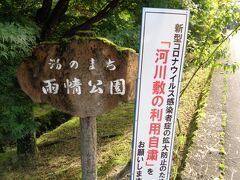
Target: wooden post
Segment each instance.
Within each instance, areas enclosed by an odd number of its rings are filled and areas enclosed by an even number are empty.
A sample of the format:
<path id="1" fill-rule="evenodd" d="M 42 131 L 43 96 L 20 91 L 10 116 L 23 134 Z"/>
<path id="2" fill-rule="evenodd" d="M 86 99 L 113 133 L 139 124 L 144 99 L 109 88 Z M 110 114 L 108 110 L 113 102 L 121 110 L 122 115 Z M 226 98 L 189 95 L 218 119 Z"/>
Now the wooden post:
<path id="1" fill-rule="evenodd" d="M 80 125 L 80 145 L 81 155 L 82 175 L 82 179 L 85 180 L 95 180 L 97 179 L 96 160 L 96 148 L 97 142 L 96 123 L 96 117 L 87 117 L 85 118 L 81 118 Z"/>

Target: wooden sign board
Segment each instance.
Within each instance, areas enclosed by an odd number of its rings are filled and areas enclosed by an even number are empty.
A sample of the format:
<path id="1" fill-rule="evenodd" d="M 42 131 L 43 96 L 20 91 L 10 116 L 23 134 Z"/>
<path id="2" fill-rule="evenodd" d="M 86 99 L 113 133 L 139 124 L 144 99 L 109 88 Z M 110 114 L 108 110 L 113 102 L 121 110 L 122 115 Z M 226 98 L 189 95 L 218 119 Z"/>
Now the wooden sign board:
<path id="1" fill-rule="evenodd" d="M 95 117 L 108 111 L 117 106 L 119 102 L 126 102 L 135 98 L 135 85 L 137 73 L 137 55 L 133 50 L 127 49 L 119 49 L 118 47 L 107 41 L 102 39 L 94 38 L 80 39 L 73 39 L 65 43 L 56 43 L 42 44 L 35 48 L 32 57 L 29 58 L 18 68 L 17 75 L 19 83 L 24 92 L 31 97 L 33 101 L 38 102 L 48 103 L 55 107 L 59 110 L 82 118 L 89 117 Z"/>

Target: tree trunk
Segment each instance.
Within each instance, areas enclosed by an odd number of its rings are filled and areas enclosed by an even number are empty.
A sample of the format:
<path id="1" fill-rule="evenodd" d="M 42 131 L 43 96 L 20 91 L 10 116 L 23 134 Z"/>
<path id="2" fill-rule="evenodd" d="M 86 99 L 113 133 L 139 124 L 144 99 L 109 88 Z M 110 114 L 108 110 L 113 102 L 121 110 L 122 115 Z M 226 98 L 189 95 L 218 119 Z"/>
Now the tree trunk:
<path id="1" fill-rule="evenodd" d="M 36 157 L 37 153 L 36 138 L 35 133 L 28 133 L 22 138 L 17 140 L 17 153 L 19 162 L 23 164 L 21 165 L 27 164 L 34 161 Z"/>
<path id="2" fill-rule="evenodd" d="M 86 118 L 81 118 L 80 127 L 80 131 L 81 155 L 82 175 L 82 179 L 85 180 L 96 180 L 97 176 L 96 163 L 96 146 L 97 142 L 96 123 L 96 117 L 88 117 Z"/>
<path id="3" fill-rule="evenodd" d="M 53 32 L 56 27 L 60 22 L 61 19 L 64 15 L 68 8 L 68 7 L 70 0 L 59 0 L 58 2 L 52 11 L 49 18 L 48 19 L 45 23 L 42 29 L 41 35 L 41 39 L 42 41 L 48 38 Z"/>
<path id="4" fill-rule="evenodd" d="M 49 16 L 51 12 L 52 2 L 52 0 L 43 0 L 42 5 L 42 7 L 41 8 L 37 10 L 36 16 L 35 18 L 37 23 L 41 26 L 43 25 Z"/>
<path id="5" fill-rule="evenodd" d="M 4 146 L 1 142 L 0 145 L 0 153 L 4 153 L 5 152 L 4 147 Z"/>
<path id="6" fill-rule="evenodd" d="M 89 19 L 85 22 L 83 24 L 72 27 L 68 32 L 66 32 L 64 36 L 66 37 L 70 37 L 76 34 L 78 32 L 76 31 L 83 30 L 89 30 L 92 26 L 94 23 L 98 22 L 109 15 L 109 13 L 119 5 L 121 0 L 113 0 L 111 1 L 100 11 L 94 16 Z"/>

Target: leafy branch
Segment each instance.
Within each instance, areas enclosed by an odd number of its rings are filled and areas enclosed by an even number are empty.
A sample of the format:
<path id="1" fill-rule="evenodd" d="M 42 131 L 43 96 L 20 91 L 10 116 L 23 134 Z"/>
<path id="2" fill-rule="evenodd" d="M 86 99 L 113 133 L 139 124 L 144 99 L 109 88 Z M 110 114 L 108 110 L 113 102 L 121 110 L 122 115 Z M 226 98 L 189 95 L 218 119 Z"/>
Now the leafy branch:
<path id="1" fill-rule="evenodd" d="M 180 97 L 181 97 L 189 86 L 192 81 L 199 70 L 205 65 L 210 62 L 212 57 L 214 56 L 217 51 L 223 44 L 227 39 L 229 39 L 230 36 L 240 28 L 240 24 L 238 24 L 238 25 L 232 32 L 228 34 L 228 36 L 224 38 L 221 42 L 213 51 L 209 56 L 206 61 L 202 62 L 194 72 L 193 74 L 186 85 L 181 91 L 180 93 Z"/>

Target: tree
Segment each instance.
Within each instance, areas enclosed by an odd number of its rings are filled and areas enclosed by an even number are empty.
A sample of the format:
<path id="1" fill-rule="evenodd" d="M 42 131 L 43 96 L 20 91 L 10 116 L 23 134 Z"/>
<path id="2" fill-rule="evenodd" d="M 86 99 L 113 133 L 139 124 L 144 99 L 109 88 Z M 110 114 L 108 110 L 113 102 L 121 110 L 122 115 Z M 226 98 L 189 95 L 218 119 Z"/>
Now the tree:
<path id="1" fill-rule="evenodd" d="M 16 68 L 21 62 L 23 58 L 31 53 L 31 49 L 34 44 L 36 40 L 37 28 L 34 24 L 24 25 L 12 22 L 12 23 L 5 22 L 0 24 L 0 88 L 1 86 L 0 93 L 0 145 L 9 142 L 15 142 L 17 139 L 17 152 L 21 159 L 26 159 L 26 157 L 34 156 L 36 153 L 36 146 L 34 138 L 34 133 L 37 126 L 33 118 L 32 109 L 33 103 L 30 98 L 25 95 L 21 90 L 17 82 L 16 75 Z M 21 140 L 28 138 L 27 143 Z M 29 149 L 26 151 L 24 150 Z"/>

